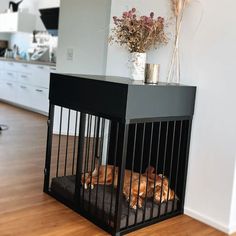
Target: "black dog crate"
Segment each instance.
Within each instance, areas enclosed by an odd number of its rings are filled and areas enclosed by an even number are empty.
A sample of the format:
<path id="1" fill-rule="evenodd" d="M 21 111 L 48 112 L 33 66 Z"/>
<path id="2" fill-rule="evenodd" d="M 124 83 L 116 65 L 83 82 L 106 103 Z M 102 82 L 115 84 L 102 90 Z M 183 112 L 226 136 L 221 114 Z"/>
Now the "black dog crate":
<path id="1" fill-rule="evenodd" d="M 164 84 L 152 85 L 138 84 L 124 78 L 95 76 L 51 74 L 50 89 L 50 111 L 48 123 L 48 136 L 45 171 L 44 191 L 54 197 L 113 235 L 120 235 L 183 213 L 191 124 L 194 109 L 195 93 L 195 87 L 185 86 L 172 86 Z"/>

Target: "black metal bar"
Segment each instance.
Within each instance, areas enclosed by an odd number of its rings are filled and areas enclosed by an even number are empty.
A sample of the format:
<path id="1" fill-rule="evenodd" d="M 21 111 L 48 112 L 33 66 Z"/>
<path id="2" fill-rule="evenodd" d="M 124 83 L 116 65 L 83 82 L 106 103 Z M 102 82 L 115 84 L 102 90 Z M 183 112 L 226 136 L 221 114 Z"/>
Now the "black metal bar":
<path id="1" fill-rule="evenodd" d="M 67 131 L 66 146 L 65 158 L 64 171 L 64 176 L 66 176 L 67 167 L 68 153 L 68 148 L 69 138 L 70 124 L 70 114 L 71 110 L 69 110 L 68 113 L 68 120 Z"/>
<path id="2" fill-rule="evenodd" d="M 136 205 L 135 220 L 135 224 L 137 224 L 137 219 L 139 206 L 138 202 L 139 204 L 140 192 L 140 185 L 142 172 L 143 164 L 144 148 L 145 137 L 146 127 L 146 123 L 144 123 L 143 126 L 143 131 L 141 152 L 140 165 L 139 174 L 138 189 L 137 201 Z"/>
<path id="3" fill-rule="evenodd" d="M 60 114 L 59 130 L 59 135 L 58 146 L 57 161 L 56 177 L 58 177 L 59 170 L 60 160 L 60 155 L 61 139 L 61 135 L 62 125 L 62 121 L 63 107 L 61 107 Z"/>
<path id="4" fill-rule="evenodd" d="M 165 137 L 165 141 L 164 156 L 163 161 L 162 176 L 161 175 L 162 181 L 161 185 L 160 198 L 160 203 L 158 209 L 158 217 L 160 217 L 161 206 L 162 202 L 163 184 L 163 181 L 165 177 L 164 178 L 165 170 L 166 160 L 167 154 L 168 138 L 169 126 L 169 122 L 167 122 L 166 133 Z"/>
<path id="5" fill-rule="evenodd" d="M 102 211 L 103 215 L 105 214 L 104 209 L 105 192 L 107 177 L 107 158 L 102 156 L 102 159 L 106 158 L 105 163 L 105 177 L 103 187 L 103 194 L 102 207 Z M 102 144 L 104 145 L 105 131 L 105 118 L 104 121 L 104 129 L 102 130 L 103 136 L 102 134 L 103 138 Z M 103 146 L 102 148 L 102 154 L 103 152 Z"/>
<path id="6" fill-rule="evenodd" d="M 91 133 L 92 119 L 92 115 L 89 115 L 88 126 L 87 142 L 87 153 L 88 157 L 86 165 L 86 172 L 88 172 L 88 167 L 90 159 L 90 149 L 91 137 Z"/>
<path id="7" fill-rule="evenodd" d="M 183 182 L 182 197 L 180 201 L 181 203 L 181 211 L 183 214 L 184 208 L 185 197 L 186 189 L 187 173 L 188 169 L 189 153 L 190 146 L 191 134 L 192 120 L 188 120 L 187 123 L 188 121 L 188 125 L 187 132 L 188 130 L 187 137 L 187 141 L 186 145 L 185 160 L 184 165 Z"/>
<path id="8" fill-rule="evenodd" d="M 97 186 L 96 191 L 95 206 L 96 209 L 99 207 L 97 207 L 98 197 L 98 191 L 99 177 L 101 162 L 101 160 L 98 152 L 99 150 L 100 140 L 99 142 L 100 138 L 100 125 L 101 119 L 99 116 L 98 120 L 97 135 L 96 144 L 95 151 L 97 159 L 98 164 L 97 169 L 98 174 L 97 177 L 97 184 L 96 184 Z M 98 211 L 96 210 L 96 214 Z M 97 217 L 99 217 L 98 214 Z"/>
<path id="9" fill-rule="evenodd" d="M 92 181 L 92 177 L 94 176 L 92 176 L 95 166 L 95 161 L 96 157 L 95 155 L 95 151 L 96 141 L 95 143 L 96 137 L 96 132 L 98 120 L 98 117 L 94 117 L 94 123 L 93 138 L 92 152 L 91 157 L 92 158 L 90 172 L 90 184 Z M 91 187 L 90 185 L 89 192 L 89 205 L 91 211 Z"/>
<path id="10" fill-rule="evenodd" d="M 99 141 L 100 127 L 100 119 L 102 118 L 98 117 L 98 122 L 97 131 L 96 138 L 97 136 L 96 142 L 96 146 L 95 153 L 96 157 L 99 157 L 98 150 L 99 152 Z"/>
<path id="11" fill-rule="evenodd" d="M 179 210 L 178 212 L 174 212 L 167 215 L 164 215 L 158 218 L 153 218 L 152 220 L 144 222 L 144 223 L 134 225 L 130 227 L 122 229 L 121 230 L 119 235 L 125 235 L 131 232 L 135 231 L 144 227 L 146 227 L 154 224 L 165 220 L 179 215 L 182 213 Z M 160 235 L 160 234 L 157 233 L 157 235 Z M 152 235 L 156 235 L 154 234 L 149 234 Z M 166 234 L 161 234 L 161 235 L 165 235 Z M 137 233 L 136 235 L 138 235 Z"/>
<path id="12" fill-rule="evenodd" d="M 91 115 L 87 114 L 86 125 L 87 123 L 86 128 L 86 132 L 85 130 L 86 136 L 85 153 L 83 160 L 83 178 L 85 181 L 86 177 L 86 169 L 89 156 L 89 151 L 88 147 L 89 141 L 89 131 L 90 123 Z M 82 200 L 83 198 L 82 202 L 84 203 L 84 198 L 85 188 L 85 184 L 83 184 L 82 195 Z M 84 204 L 83 205 L 84 207 Z"/>
<path id="13" fill-rule="evenodd" d="M 150 166 L 151 158 L 152 150 L 153 134 L 153 128 L 154 124 L 152 122 L 151 126 L 150 139 L 149 153 L 148 162 L 148 169 Z M 146 209 L 147 205 L 147 201 L 148 187 L 148 180 L 149 174 L 147 171 L 146 175 L 147 173 L 146 182 L 146 186 L 145 201 L 143 215 L 143 222 L 145 221 Z"/>
<path id="14" fill-rule="evenodd" d="M 119 128 L 119 124 L 120 123 L 116 122 L 116 133 L 115 138 L 114 155 L 113 171 L 112 176 L 111 196 L 111 200 L 109 215 L 109 225 L 111 224 L 112 216 L 111 218 L 112 212 L 113 199 L 114 189 L 114 184 L 116 168 L 117 157 L 118 143 Z M 113 122 L 112 124 L 114 124 Z"/>
<path id="15" fill-rule="evenodd" d="M 80 207 L 81 199 L 80 189 L 81 183 L 82 171 L 83 159 L 84 147 L 85 131 L 86 117 L 85 113 L 80 113 L 80 117 L 79 134 L 78 151 L 77 158 L 76 173 L 75 192 L 75 200 L 74 198 L 75 203 L 75 207 L 78 208 Z"/>
<path id="16" fill-rule="evenodd" d="M 174 191 L 176 194 L 178 186 L 178 181 L 179 167 L 180 155 L 181 147 L 182 139 L 182 135 L 183 121 L 181 121 L 180 124 L 180 129 L 179 138 L 178 149 L 177 160 L 176 169 L 175 182 Z M 174 210 L 174 205 L 173 203 L 172 210 L 173 212 Z M 174 201 L 175 203 L 175 198 Z"/>
<path id="17" fill-rule="evenodd" d="M 103 190 L 103 199 L 102 206 L 103 218 L 105 214 L 104 206 L 105 204 L 105 199 L 106 191 L 105 193 L 107 182 L 106 184 L 107 180 L 107 172 L 108 158 L 109 148 L 110 144 L 109 146 L 110 140 L 110 133 L 111 125 L 110 127 L 110 122 L 108 119 L 109 124 L 108 125 L 108 137 L 107 141 L 108 139 L 107 148 L 108 149 L 107 152 L 106 161 L 105 166 L 106 164 L 105 171 L 105 182 Z M 106 124 L 105 122 L 105 126 L 106 128 Z M 105 133 L 105 128 L 104 131 Z"/>
<path id="18" fill-rule="evenodd" d="M 99 161 L 98 174 L 100 171 L 100 169 L 102 161 L 103 146 L 104 132 L 103 134 L 104 130 L 105 122 L 104 118 L 101 118 L 102 122 L 101 129 L 101 133 L 99 129 L 98 136 L 99 134 L 98 138 L 102 140 L 100 140 L 99 145 L 99 149 L 98 147 L 99 152 L 98 157 L 99 157 Z M 98 193 L 99 177 L 99 173 L 98 175 L 97 182 L 96 197 L 95 206 L 97 210 L 98 208 L 98 204 L 97 199 Z M 100 132 L 101 134 L 101 139 L 100 137 Z M 100 129 L 100 124 L 99 127 Z"/>
<path id="19" fill-rule="evenodd" d="M 132 156 L 131 174 L 130 179 L 129 193 L 129 197 L 128 212 L 126 223 L 126 227 L 130 226 L 129 225 L 130 209 L 131 196 L 132 182 L 133 177 L 134 163 L 136 149 L 137 129 L 137 124 L 135 124 L 134 137 L 133 151 Z"/>
<path id="20" fill-rule="evenodd" d="M 160 122 L 159 125 L 158 132 L 158 136 L 157 151 L 157 155 L 155 169 L 154 187 L 153 192 L 152 206 L 151 211 L 151 218 L 155 217 L 154 216 L 153 213 L 154 215 L 154 207 L 155 197 L 156 185 L 156 181 L 158 166 L 159 162 L 160 150 L 161 132 L 162 128 L 162 122 Z"/>
<path id="21" fill-rule="evenodd" d="M 50 173 L 51 166 L 51 162 L 52 144 L 53 127 L 54 119 L 54 105 L 50 103 L 49 110 L 49 117 L 47 122 L 48 122 L 47 142 L 46 153 L 45 167 L 44 172 L 44 188 L 43 186 L 44 192 L 48 193 L 49 191 Z"/>
<path id="22" fill-rule="evenodd" d="M 121 151 L 122 149 L 121 155 L 119 160 L 118 171 L 118 180 L 116 198 L 115 212 L 114 223 L 114 232 L 116 233 L 120 231 L 120 226 L 122 210 L 121 206 L 123 195 L 122 196 L 123 190 L 124 181 L 125 167 L 126 163 L 127 147 L 128 139 L 129 125 L 125 124 L 120 124 L 119 134 L 119 138 L 118 143 L 119 141 L 121 145 L 117 144 Z"/>
<path id="23" fill-rule="evenodd" d="M 72 175 L 74 175 L 74 171 L 75 159 L 76 143 L 77 139 L 77 132 L 78 118 L 78 112 L 76 112 L 75 125 L 74 138 L 73 151 L 72 166 Z"/>
<path id="24" fill-rule="evenodd" d="M 167 198 L 165 213 L 166 214 L 168 210 L 169 196 L 171 183 L 172 175 L 172 169 L 173 161 L 174 147 L 175 141 L 174 143 L 175 139 L 176 125 L 176 121 L 174 121 L 173 133 L 172 142 L 171 152 L 170 163 L 170 167 L 168 179 L 168 183 Z M 173 204 L 174 206 L 174 202 L 173 200 Z"/>

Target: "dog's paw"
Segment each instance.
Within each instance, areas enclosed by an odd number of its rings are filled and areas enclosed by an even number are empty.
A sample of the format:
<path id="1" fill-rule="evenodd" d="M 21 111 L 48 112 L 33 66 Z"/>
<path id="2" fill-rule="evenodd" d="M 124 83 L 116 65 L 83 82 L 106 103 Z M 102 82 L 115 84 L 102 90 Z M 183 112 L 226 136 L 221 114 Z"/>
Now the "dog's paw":
<path id="1" fill-rule="evenodd" d="M 91 191 L 92 190 L 94 189 L 94 185 L 92 183 L 90 186 Z"/>
<path id="2" fill-rule="evenodd" d="M 84 185 L 84 189 L 87 189 L 88 187 L 86 182 Z"/>

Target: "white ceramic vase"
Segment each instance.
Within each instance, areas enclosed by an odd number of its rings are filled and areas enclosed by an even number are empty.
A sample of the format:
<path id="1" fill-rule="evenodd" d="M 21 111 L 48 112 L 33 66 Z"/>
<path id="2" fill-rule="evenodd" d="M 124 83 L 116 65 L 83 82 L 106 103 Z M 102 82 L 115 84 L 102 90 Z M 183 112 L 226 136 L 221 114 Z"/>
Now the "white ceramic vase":
<path id="1" fill-rule="evenodd" d="M 146 53 L 142 53 L 134 52 L 130 54 L 130 78 L 133 80 L 140 81 L 144 81 L 145 75 L 145 69 L 146 57 Z"/>

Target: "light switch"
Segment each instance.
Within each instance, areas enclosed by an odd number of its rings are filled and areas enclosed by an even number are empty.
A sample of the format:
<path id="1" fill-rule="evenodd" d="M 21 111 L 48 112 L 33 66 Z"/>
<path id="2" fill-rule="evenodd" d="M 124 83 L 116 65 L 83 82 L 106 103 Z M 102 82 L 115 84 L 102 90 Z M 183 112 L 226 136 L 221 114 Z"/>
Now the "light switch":
<path id="1" fill-rule="evenodd" d="M 72 48 L 68 48 L 67 51 L 67 60 L 69 61 L 73 61 L 74 55 L 74 50 Z"/>

